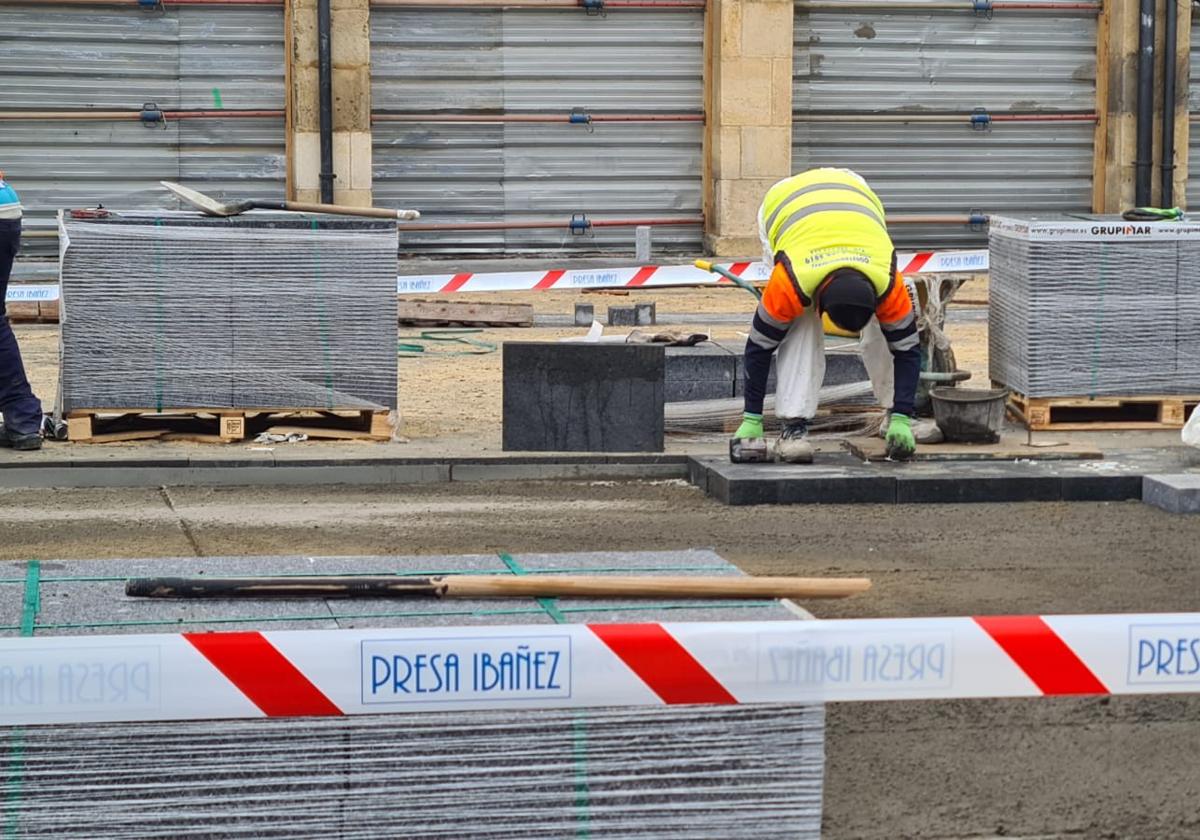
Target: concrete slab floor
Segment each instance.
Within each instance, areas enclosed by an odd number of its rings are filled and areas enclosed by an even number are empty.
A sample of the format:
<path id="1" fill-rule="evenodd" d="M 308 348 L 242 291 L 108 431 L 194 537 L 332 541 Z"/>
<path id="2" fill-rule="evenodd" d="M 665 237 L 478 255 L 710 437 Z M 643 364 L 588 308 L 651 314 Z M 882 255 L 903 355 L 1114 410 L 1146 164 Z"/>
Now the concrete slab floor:
<path id="1" fill-rule="evenodd" d="M 876 587 L 859 598 L 804 604 L 819 617 L 844 617 L 1198 610 L 1200 518 L 1177 517 L 1139 503 L 1064 503 L 727 508 L 681 482 L 558 481 L 437 485 L 397 488 L 171 488 L 171 507 L 159 492 L 144 490 L 0 491 L 0 556 L 3 560 L 248 554 L 339 555 L 492 553 L 503 550 L 521 556 L 568 551 L 679 549 L 710 546 L 751 574 L 869 574 Z M 1200 696 L 855 704 L 830 706 L 824 836 L 830 838 L 1110 837 L 1115 838 L 1185 838 L 1200 834 L 1200 771 L 1194 759 L 1200 748 Z"/>

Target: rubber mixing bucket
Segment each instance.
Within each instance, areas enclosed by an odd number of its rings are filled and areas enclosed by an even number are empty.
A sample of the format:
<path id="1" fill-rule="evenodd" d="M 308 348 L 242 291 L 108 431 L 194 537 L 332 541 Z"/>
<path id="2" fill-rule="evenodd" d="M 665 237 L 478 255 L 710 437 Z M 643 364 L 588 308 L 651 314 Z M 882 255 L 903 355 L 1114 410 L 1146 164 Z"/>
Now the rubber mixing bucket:
<path id="1" fill-rule="evenodd" d="M 931 395 L 935 419 L 947 441 L 971 443 L 998 443 L 1003 426 L 1008 389 L 972 389 L 948 387 L 938 387 L 931 390 Z"/>

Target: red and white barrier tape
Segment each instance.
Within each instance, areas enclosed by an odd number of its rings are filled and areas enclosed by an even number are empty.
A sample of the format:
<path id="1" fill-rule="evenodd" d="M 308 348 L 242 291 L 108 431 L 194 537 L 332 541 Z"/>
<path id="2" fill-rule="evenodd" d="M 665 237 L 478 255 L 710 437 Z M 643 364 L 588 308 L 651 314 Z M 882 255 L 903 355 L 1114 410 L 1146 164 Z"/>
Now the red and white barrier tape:
<path id="1" fill-rule="evenodd" d="M 446 294 L 454 292 L 477 292 L 617 288 L 638 288 L 662 286 L 730 284 L 728 280 L 719 275 L 688 265 L 585 269 L 401 276 L 398 280 L 398 294 Z M 983 272 L 988 270 L 988 250 L 901 253 L 897 255 L 898 268 L 905 274 L 934 273 Z M 733 274 L 749 281 L 765 281 L 770 276 L 768 266 L 761 262 L 741 262 L 721 265 Z"/>
<path id="2" fill-rule="evenodd" d="M 87 722 L 371 714 L 468 709 L 552 708 L 681 704 L 738 704 L 1200 692 L 1200 613 L 809 621 L 611 624 L 12 638 L 0 639 L 0 724 L 25 725 Z"/>
<path id="3" fill-rule="evenodd" d="M 397 283 L 398 294 L 445 294 L 462 291 L 471 292 L 629 288 L 681 286 L 727 285 L 731 282 L 717 274 L 686 265 L 584 269 L 563 269 L 531 271 L 400 276 Z M 898 267 L 903 274 L 985 272 L 989 266 L 987 250 L 898 253 Z M 6 302 L 51 301 L 59 299 L 59 286 L 55 284 L 9 285 Z M 749 281 L 765 281 L 769 276 L 768 267 L 759 261 L 722 264 L 730 272 Z"/>

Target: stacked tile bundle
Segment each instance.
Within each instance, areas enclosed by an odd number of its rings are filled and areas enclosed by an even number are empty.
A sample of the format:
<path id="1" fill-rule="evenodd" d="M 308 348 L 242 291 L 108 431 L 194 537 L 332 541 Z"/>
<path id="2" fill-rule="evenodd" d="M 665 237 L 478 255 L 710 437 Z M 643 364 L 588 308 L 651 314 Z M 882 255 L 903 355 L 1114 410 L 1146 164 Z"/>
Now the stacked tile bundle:
<path id="1" fill-rule="evenodd" d="M 1062 217 L 1027 219 L 992 217 L 989 238 L 990 265 L 989 362 L 991 379 L 1029 397 L 1200 394 L 1200 225 L 1184 222 L 1127 222 L 1119 219 Z"/>
<path id="2" fill-rule="evenodd" d="M 126 214 L 100 219 L 61 218 L 62 358 L 60 391 L 64 410 L 129 409 L 295 408 L 384 410 L 396 408 L 396 228 L 393 223 L 258 212 L 226 219 L 166 212 L 155 214 Z"/>
<path id="3" fill-rule="evenodd" d="M 0 727 L 0 784 L 9 792 L 5 808 L 11 836 L 137 838 L 200 837 L 247 838 L 562 838 L 588 836 L 671 840 L 820 838 L 825 715 L 821 705 L 758 706 L 695 706 L 430 712 L 358 717 Z M 712 551 L 693 551 L 495 556 L 342 558 L 262 557 L 66 562 L 42 578 L 38 613 L 21 620 L 26 571 L 12 563 L 0 583 L 0 625 L 25 625 L 44 643 L 68 644 L 67 634 L 393 627 L 423 627 L 436 639 L 439 626 L 669 621 L 798 620 L 776 602 L 455 600 L 439 601 L 170 601 L 125 599 L 125 576 L 398 573 L 741 574 Z"/>

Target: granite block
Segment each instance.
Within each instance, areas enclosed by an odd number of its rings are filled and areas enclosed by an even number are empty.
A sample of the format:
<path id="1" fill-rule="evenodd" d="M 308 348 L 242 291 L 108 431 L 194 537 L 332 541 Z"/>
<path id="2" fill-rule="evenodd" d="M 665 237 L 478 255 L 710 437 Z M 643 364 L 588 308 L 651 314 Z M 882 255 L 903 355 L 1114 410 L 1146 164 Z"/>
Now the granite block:
<path id="1" fill-rule="evenodd" d="M 1146 503 L 1171 513 L 1182 514 L 1191 514 L 1200 513 L 1200 474 L 1192 473 L 1180 473 L 1178 474 L 1167 474 L 1147 475 L 1143 477 L 1143 488 L 1142 499 Z"/>
<path id="2" fill-rule="evenodd" d="M 503 349 L 503 450 L 512 451 L 661 452 L 664 446 L 664 348 L 658 345 L 507 342 Z"/>

